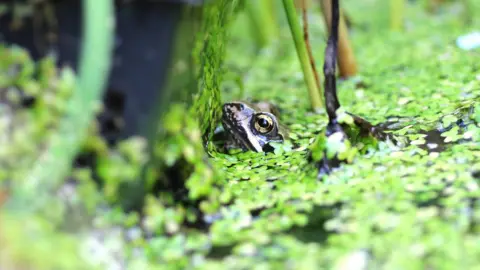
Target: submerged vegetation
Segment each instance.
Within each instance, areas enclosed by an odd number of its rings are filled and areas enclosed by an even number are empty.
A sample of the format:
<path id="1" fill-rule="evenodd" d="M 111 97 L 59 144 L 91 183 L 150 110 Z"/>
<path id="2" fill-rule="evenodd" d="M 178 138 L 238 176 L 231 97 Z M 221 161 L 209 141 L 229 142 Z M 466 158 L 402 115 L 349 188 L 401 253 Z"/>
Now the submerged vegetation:
<path id="1" fill-rule="evenodd" d="M 314 62 L 319 68 L 326 61 L 324 92 L 336 86 L 339 103 L 313 111 L 302 71 L 311 67 L 300 62 L 290 28 L 283 9 L 267 18 L 278 22 L 276 33 L 255 43 L 245 26 L 255 14 L 248 14 L 253 7 L 235 10 L 238 1 L 218 0 L 205 5 L 203 21 L 192 58 L 196 64 L 197 92 L 191 101 L 173 100 L 158 124 L 154 141 L 136 135 L 110 146 L 100 134 L 98 121 L 93 121 L 68 177 L 51 192 L 28 200 L 16 188 L 33 163 L 45 150 L 46 135 L 57 132 L 59 120 L 74 89 L 75 79 L 72 71 L 56 69 L 50 58 L 34 63 L 24 49 L 4 45 L 0 50 L 0 187 L 0 268 L 17 269 L 83 269 L 113 267 L 120 269 L 415 269 L 473 269 L 480 264 L 480 50 L 464 51 L 455 44 L 456 38 L 480 27 L 480 4 L 469 0 L 471 19 L 467 25 L 461 16 L 463 1 L 450 1 L 433 13 L 425 9 L 423 1 L 404 2 L 403 13 L 389 19 L 390 5 L 400 1 L 340 1 L 341 8 L 355 23 L 350 27 L 348 39 L 358 67 L 356 76 L 335 80 L 335 50 L 326 49 L 329 30 L 316 5 L 308 9 L 309 37 Z M 271 143 L 272 151 L 260 152 L 231 149 L 224 151 L 216 141 L 215 129 L 220 126 L 221 103 L 239 99 L 271 102 L 279 108 L 279 120 L 288 130 L 288 140 Z M 333 135 L 339 125 L 349 140 Z"/>

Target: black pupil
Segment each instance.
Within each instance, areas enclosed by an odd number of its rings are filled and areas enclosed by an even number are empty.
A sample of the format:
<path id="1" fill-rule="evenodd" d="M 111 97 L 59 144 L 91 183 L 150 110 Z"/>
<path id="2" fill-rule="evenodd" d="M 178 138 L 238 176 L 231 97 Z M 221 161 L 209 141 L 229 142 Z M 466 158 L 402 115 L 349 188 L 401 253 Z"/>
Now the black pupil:
<path id="1" fill-rule="evenodd" d="M 262 118 L 261 117 L 258 121 L 259 126 L 263 128 L 266 128 L 270 126 L 268 121 L 266 119 Z"/>

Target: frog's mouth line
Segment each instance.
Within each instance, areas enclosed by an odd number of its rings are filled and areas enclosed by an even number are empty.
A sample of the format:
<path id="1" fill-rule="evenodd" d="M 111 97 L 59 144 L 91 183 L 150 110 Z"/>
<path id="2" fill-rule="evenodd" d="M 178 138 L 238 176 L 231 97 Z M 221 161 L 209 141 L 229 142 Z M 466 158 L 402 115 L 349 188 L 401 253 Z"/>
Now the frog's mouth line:
<path id="1" fill-rule="evenodd" d="M 224 127 L 225 131 L 229 133 L 233 137 L 236 142 L 250 150 L 253 150 L 259 152 L 264 152 L 262 147 L 252 132 L 244 127 L 246 125 L 242 125 L 242 122 L 248 126 L 248 123 L 244 123 L 248 119 L 244 119 L 239 121 L 233 121 L 234 125 L 231 125 L 227 120 L 222 120 Z"/>

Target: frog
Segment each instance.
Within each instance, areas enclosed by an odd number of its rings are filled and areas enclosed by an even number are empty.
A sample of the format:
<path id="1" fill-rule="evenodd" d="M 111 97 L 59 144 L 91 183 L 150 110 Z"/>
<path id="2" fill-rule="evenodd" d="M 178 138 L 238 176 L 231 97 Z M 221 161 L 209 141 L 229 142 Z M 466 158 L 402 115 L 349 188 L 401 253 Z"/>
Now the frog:
<path id="1" fill-rule="evenodd" d="M 240 148 L 244 151 L 268 152 L 274 148 L 269 144 L 272 142 L 283 143 L 288 137 L 288 131 L 286 127 L 279 122 L 280 113 L 276 106 L 268 102 L 260 102 L 252 103 L 244 101 L 231 101 L 223 104 L 222 111 L 222 125 L 227 135 L 227 140 L 225 144 L 225 149 Z"/>

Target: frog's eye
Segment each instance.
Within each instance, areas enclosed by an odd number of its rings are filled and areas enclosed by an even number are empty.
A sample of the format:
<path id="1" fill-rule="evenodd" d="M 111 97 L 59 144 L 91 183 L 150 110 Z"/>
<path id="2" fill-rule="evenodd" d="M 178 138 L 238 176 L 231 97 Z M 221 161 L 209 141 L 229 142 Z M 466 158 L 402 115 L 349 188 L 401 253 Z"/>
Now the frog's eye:
<path id="1" fill-rule="evenodd" d="M 264 114 L 259 114 L 257 115 L 256 115 L 254 124 L 255 130 L 262 134 L 264 134 L 268 133 L 272 131 L 274 127 L 274 121 L 272 117 L 268 115 Z"/>

